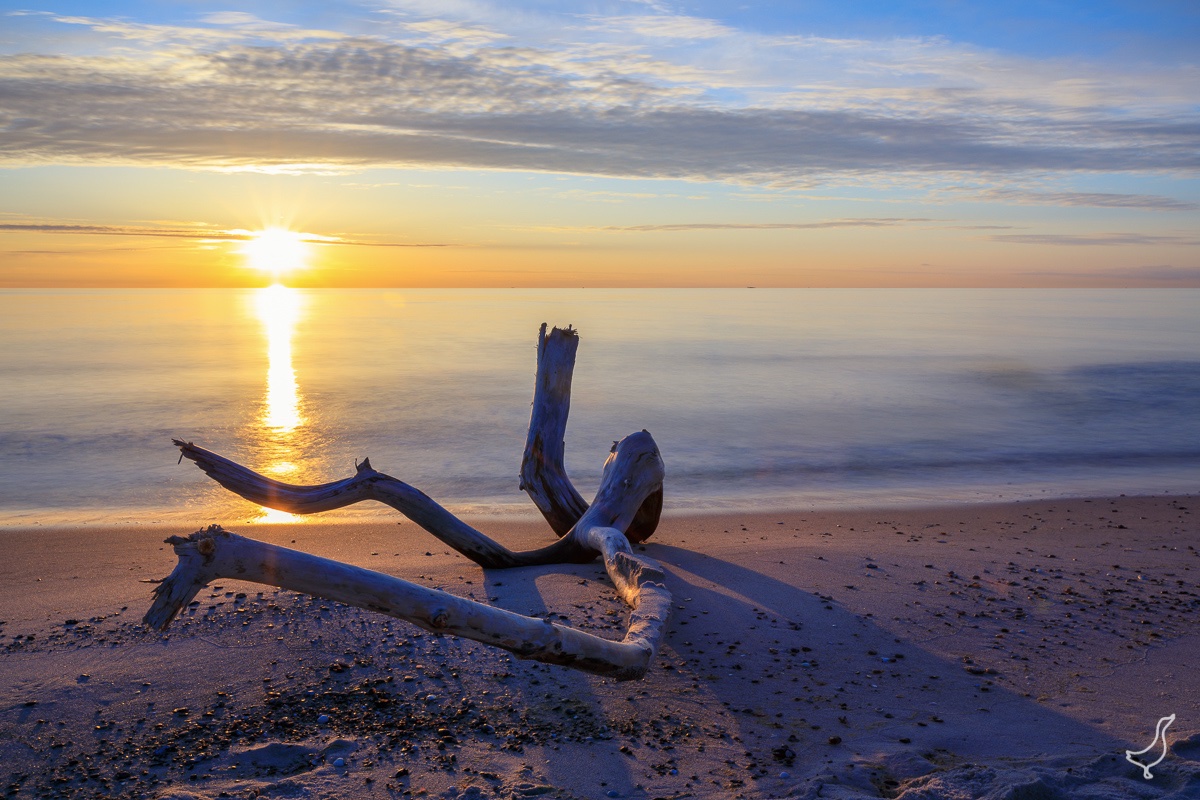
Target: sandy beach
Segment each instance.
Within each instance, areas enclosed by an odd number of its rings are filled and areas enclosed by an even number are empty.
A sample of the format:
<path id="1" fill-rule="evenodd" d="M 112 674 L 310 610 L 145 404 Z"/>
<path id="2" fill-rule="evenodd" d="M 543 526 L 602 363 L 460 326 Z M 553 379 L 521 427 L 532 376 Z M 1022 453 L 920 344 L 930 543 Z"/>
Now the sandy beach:
<path id="1" fill-rule="evenodd" d="M 0 531 L 5 556 L 0 578 L 0 791 L 19 797 L 289 798 L 396 797 L 724 798 L 728 797 L 1091 798 L 1200 796 L 1200 656 L 1197 524 L 1200 497 L 1118 497 L 923 508 L 666 517 L 643 551 L 664 565 L 675 605 L 665 644 L 651 676 L 625 683 L 524 661 L 475 643 L 429 634 L 401 621 L 260 585 L 226 581 L 210 586 L 164 634 L 141 625 L 153 585 L 176 564 L 166 536 L 191 531 L 162 525 Z M 227 526 L 246 535 L 366 567 L 619 639 L 626 614 L 599 563 L 484 572 L 409 522 L 394 523 Z M 479 527 L 514 549 L 541 546 L 551 534 L 542 522 L 478 522 Z M 1168 753 L 1149 781 L 1123 754 L 1150 744 L 1158 719 L 1173 714 Z"/>

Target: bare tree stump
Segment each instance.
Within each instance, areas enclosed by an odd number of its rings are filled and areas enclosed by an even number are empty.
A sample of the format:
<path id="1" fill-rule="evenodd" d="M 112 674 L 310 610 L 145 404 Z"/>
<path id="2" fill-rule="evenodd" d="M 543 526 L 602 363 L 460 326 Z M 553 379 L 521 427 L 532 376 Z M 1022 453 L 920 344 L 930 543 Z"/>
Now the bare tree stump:
<path id="1" fill-rule="evenodd" d="M 182 453 L 222 486 L 260 505 L 299 514 L 317 513 L 372 499 L 395 508 L 449 546 L 486 569 L 557 563 L 585 563 L 601 556 L 620 597 L 632 608 L 625 639 L 616 642 L 535 618 L 526 617 L 358 567 L 245 538 L 215 526 L 189 536 L 168 538 L 179 558 L 176 568 L 156 589 L 154 602 L 143 620 L 152 627 L 163 630 L 202 587 L 219 578 L 235 578 L 307 593 L 405 619 L 426 629 L 471 638 L 527 658 L 627 680 L 642 677 L 655 659 L 669 614 L 670 596 L 657 563 L 634 553 L 629 542 L 641 542 L 656 528 L 662 506 L 663 464 L 653 437 L 644 430 L 615 443 L 606 461 L 599 490 L 589 507 L 572 485 L 564 470 L 564 439 L 577 337 L 572 329 L 547 331 L 544 324 L 539 335 L 537 381 L 529 435 L 522 465 L 522 484 L 561 539 L 536 551 L 513 552 L 462 521 L 420 491 L 372 468 L 368 459 L 358 465 L 355 476 L 323 485 L 299 486 L 275 481 L 189 442 L 173 440 Z"/>

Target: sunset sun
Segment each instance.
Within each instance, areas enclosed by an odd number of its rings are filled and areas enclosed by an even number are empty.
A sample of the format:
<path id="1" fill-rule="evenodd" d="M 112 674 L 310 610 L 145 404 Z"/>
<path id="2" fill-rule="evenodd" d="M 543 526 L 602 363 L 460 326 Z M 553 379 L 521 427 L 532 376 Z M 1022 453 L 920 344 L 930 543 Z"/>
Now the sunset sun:
<path id="1" fill-rule="evenodd" d="M 242 247 L 242 252 L 247 258 L 248 266 L 269 273 L 277 280 L 285 274 L 305 267 L 308 255 L 308 247 L 303 234 L 278 227 L 273 227 L 254 232 Z"/>

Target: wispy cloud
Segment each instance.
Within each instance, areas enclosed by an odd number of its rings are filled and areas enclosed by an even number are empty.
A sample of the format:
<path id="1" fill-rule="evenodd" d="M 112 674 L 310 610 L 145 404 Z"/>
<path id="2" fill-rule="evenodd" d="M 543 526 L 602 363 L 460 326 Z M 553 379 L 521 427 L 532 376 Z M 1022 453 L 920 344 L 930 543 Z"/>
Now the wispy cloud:
<path id="1" fill-rule="evenodd" d="M 1169 234 L 1127 233 L 1099 233 L 1095 234 L 1010 234 L 994 235 L 987 238 L 992 241 L 1020 244 L 1066 246 L 1146 246 L 1169 245 L 1195 246 L 1200 245 L 1200 238 Z"/>
<path id="2" fill-rule="evenodd" d="M 76 17 L 58 19 L 96 37 L 91 49 L 70 55 L 31 52 L 0 57 L 0 164 L 129 164 L 227 170 L 344 171 L 376 166 L 536 171 L 626 177 L 728 181 L 773 186 L 809 185 L 816 180 L 901 180 L 904 176 L 1095 172 L 1195 172 L 1200 169 L 1200 117 L 1180 75 L 1114 76 L 1106 91 L 1103 67 L 1006 61 L 937 41 L 876 43 L 753 39 L 711 21 L 654 14 L 608 21 L 630 35 L 700 40 L 723 55 L 710 66 L 671 58 L 630 38 L 587 39 L 588 22 L 581 23 L 581 40 L 521 44 L 488 28 L 430 15 L 403 20 L 374 36 L 282 26 L 240 12 L 218 12 L 195 26 L 158 26 Z M 772 53 L 819 52 L 817 63 L 834 72 L 797 83 Z M 1064 202 L 1116 204 L 1119 196 L 1062 193 Z M 1139 207 L 1172 208 L 1169 197 Z M 731 55 L 754 53 L 747 68 Z"/>
<path id="3" fill-rule="evenodd" d="M 1138 285 L 1155 284 L 1200 287 L 1200 266 L 1145 265 L 1141 266 L 1118 267 L 1104 270 L 1080 271 L 1040 271 L 1024 273 L 1033 276 L 1066 277 L 1074 279 L 1085 278 L 1097 278 L 1115 282 L 1126 282 Z"/>
<path id="4" fill-rule="evenodd" d="M 279 31 L 295 29 L 294 25 L 264 20 L 250 13 L 235 11 L 224 11 L 205 14 L 201 16 L 201 21 L 213 25 L 226 26 L 255 31 Z"/>
<path id="5" fill-rule="evenodd" d="M 0 232 L 26 232 L 54 234 L 184 239 L 197 242 L 248 241 L 256 238 L 257 232 L 239 229 L 218 229 L 201 226 L 183 227 L 167 227 L 124 225 L 104 225 L 42 222 L 0 223 Z M 449 243 L 425 243 L 378 241 L 308 233 L 300 233 L 301 241 L 310 244 L 379 247 L 452 247 L 457 245 Z"/>
<path id="6" fill-rule="evenodd" d="M 1159 195 L 1087 192 L 1024 191 L 1012 189 L 993 189 L 975 195 L 972 199 L 1028 205 L 1137 209 L 1168 211 L 1188 211 L 1200 208 L 1196 203 Z"/>
<path id="7" fill-rule="evenodd" d="M 1168 283 L 1188 283 L 1200 285 L 1200 266 L 1146 265 L 1113 270 L 1113 274 L 1136 281 L 1156 281 Z"/>
<path id="8" fill-rule="evenodd" d="M 125 226 L 59 223 L 33 222 L 29 223 L 0 223 L 0 232 L 33 232 L 37 233 L 172 238 L 206 241 L 245 241 L 253 238 L 253 234 L 248 231 L 219 230 L 200 227 L 174 228 L 143 226 Z"/>
<path id="9" fill-rule="evenodd" d="M 564 199 L 611 203 L 621 203 L 632 200 L 644 200 L 657 199 L 665 197 L 677 197 L 677 194 L 649 192 L 624 192 L 600 190 L 573 189 L 555 193 L 555 197 L 560 197 Z"/>
<path id="10" fill-rule="evenodd" d="M 694 40 L 713 39 L 728 36 L 736 32 L 732 29 L 711 19 L 689 16 L 665 14 L 623 16 L 592 17 L 590 27 L 597 31 L 631 33 L 639 36 L 653 38 Z"/>
<path id="11" fill-rule="evenodd" d="M 66 255 L 75 256 L 89 254 L 124 252 L 138 252 L 179 250 L 184 248 L 178 245 L 168 245 L 166 246 L 144 247 L 134 246 L 112 247 L 61 248 L 35 249 L 15 249 L 1 251 L 8 255 L 27 256 L 61 256 Z"/>
<path id="12" fill-rule="evenodd" d="M 598 226 L 590 230 L 622 232 L 670 232 L 708 230 L 808 230 L 854 228 L 880 228 L 939 221 L 926 218 L 857 218 L 809 222 L 782 223 L 712 222 L 661 224 L 650 224 L 626 226 Z"/>

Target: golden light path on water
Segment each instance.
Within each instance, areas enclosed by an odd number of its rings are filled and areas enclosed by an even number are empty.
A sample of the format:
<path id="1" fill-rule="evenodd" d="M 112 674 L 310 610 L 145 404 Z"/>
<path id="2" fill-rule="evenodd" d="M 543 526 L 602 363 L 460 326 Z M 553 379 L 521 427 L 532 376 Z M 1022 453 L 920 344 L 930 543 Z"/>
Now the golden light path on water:
<path id="1" fill-rule="evenodd" d="M 300 315 L 301 299 L 297 290 L 277 284 L 257 291 L 256 308 L 260 320 L 264 325 L 268 347 L 267 389 L 261 423 L 274 433 L 287 434 L 304 424 L 300 412 L 300 397 L 292 360 L 292 337 Z"/>
<path id="2" fill-rule="evenodd" d="M 297 431 L 306 423 L 301 411 L 302 400 L 293 363 L 292 338 L 303 311 L 303 296 L 298 290 L 275 284 L 256 291 L 255 300 L 256 313 L 264 328 L 267 346 L 267 366 L 266 385 L 262 410 L 258 418 L 258 434 L 266 451 L 265 473 L 283 478 L 298 469 L 294 459 L 298 444 Z M 262 515 L 253 521 L 262 523 L 300 521 L 302 517 L 278 510 L 262 508 Z"/>

